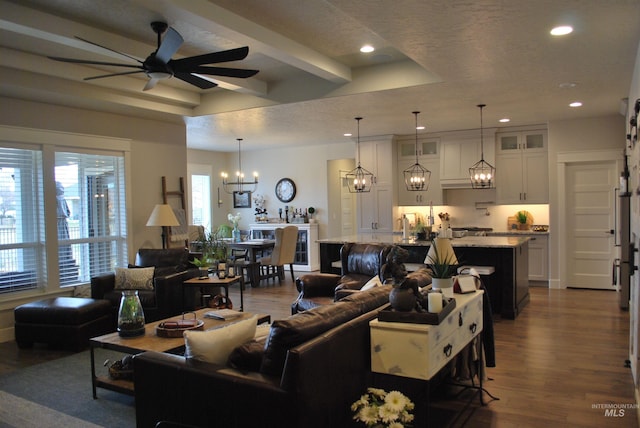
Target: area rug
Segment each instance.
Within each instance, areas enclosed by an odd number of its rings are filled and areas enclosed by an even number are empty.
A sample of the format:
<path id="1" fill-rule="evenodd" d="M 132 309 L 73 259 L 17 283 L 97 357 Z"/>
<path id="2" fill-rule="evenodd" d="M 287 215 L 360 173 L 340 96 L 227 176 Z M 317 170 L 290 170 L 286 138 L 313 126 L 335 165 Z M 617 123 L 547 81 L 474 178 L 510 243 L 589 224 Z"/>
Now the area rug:
<path id="1" fill-rule="evenodd" d="M 50 427 L 89 426 L 118 427 L 135 427 L 135 409 L 133 397 L 103 389 L 98 389 L 98 399 L 92 399 L 90 355 L 88 350 L 73 355 L 33 366 L 0 376 L 0 392 L 6 392 L 0 398 L 0 427 L 46 426 Z M 101 374 L 107 371 L 102 365 L 105 359 L 119 359 L 123 354 L 102 350 L 96 350 L 96 371 Z M 43 415 L 47 415 L 49 419 L 42 419 Z M 59 418 L 60 414 L 67 415 Z M 38 422 L 45 420 L 44 424 Z"/>

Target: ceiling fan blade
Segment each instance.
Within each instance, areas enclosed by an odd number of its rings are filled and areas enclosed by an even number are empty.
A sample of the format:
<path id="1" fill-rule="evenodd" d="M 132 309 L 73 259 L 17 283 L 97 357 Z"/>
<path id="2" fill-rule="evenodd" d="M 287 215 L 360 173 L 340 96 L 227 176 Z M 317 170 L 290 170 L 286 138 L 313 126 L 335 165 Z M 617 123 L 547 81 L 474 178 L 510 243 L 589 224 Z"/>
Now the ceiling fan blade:
<path id="1" fill-rule="evenodd" d="M 145 71 L 143 70 L 138 70 L 136 71 L 131 71 L 118 73 L 114 73 L 102 75 L 87 77 L 82 80 L 91 80 L 104 78 L 109 77 L 127 75 L 141 73 Z"/>
<path id="2" fill-rule="evenodd" d="M 199 66 L 192 69 L 189 71 L 192 73 L 222 76 L 240 78 L 247 78 L 253 76 L 258 73 L 258 70 L 232 68 L 214 67 Z"/>
<path id="3" fill-rule="evenodd" d="M 200 88 L 201 89 L 209 89 L 218 86 L 216 83 L 210 81 L 188 73 L 182 72 L 175 72 L 174 77 L 184 81 Z"/>
<path id="4" fill-rule="evenodd" d="M 98 61 L 89 61 L 85 60 L 68 58 L 56 57 L 47 57 L 50 59 L 57 61 L 73 63 L 86 64 L 98 65 L 115 66 L 121 67 L 136 68 L 140 69 L 142 66 L 130 64 L 114 63 Z"/>
<path id="5" fill-rule="evenodd" d="M 169 27 L 156 53 L 156 59 L 160 60 L 165 64 L 169 62 L 174 53 L 177 51 L 184 41 L 181 35 L 177 31 L 170 27 Z"/>
<path id="6" fill-rule="evenodd" d="M 146 91 L 151 89 L 154 88 L 159 80 L 159 79 L 154 78 L 150 78 L 143 89 L 143 91 Z"/>
<path id="7" fill-rule="evenodd" d="M 171 61 L 171 64 L 174 70 L 187 71 L 191 68 L 199 65 L 235 61 L 244 59 L 248 54 L 249 50 L 248 46 L 239 48 L 189 57 Z"/>
<path id="8" fill-rule="evenodd" d="M 140 63 L 143 61 L 139 59 L 132 56 L 115 50 L 88 40 L 82 38 L 77 36 L 74 37 L 82 41 L 93 45 L 107 50 L 123 56 L 131 59 Z"/>

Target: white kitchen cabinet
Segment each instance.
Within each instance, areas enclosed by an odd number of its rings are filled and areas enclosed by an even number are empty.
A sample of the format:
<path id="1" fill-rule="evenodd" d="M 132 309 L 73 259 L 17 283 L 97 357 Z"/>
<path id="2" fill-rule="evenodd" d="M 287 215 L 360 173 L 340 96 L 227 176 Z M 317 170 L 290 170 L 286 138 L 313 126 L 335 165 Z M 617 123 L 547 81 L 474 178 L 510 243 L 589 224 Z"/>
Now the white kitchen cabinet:
<path id="1" fill-rule="evenodd" d="M 537 236 L 532 236 L 529 242 L 529 281 L 549 281 L 548 262 L 549 257 L 548 242 L 548 236 L 544 235 L 535 235 Z"/>
<path id="2" fill-rule="evenodd" d="M 497 133 L 496 180 L 497 203 L 504 204 L 529 203 L 533 204 L 540 203 L 548 203 L 548 170 L 547 137 L 545 130 L 532 130 L 516 132 L 502 133 Z"/>
<path id="3" fill-rule="evenodd" d="M 387 136 L 376 139 L 360 141 L 360 162 L 362 167 L 370 171 L 374 176 L 371 191 L 356 194 L 357 206 L 358 233 L 384 232 L 393 232 L 395 214 L 397 210 L 397 195 L 395 191 L 397 176 L 397 158 L 392 136 Z"/>
<path id="4" fill-rule="evenodd" d="M 403 136 L 398 138 L 397 142 L 398 152 L 398 160 L 401 161 L 413 160 L 415 163 L 416 149 L 416 141 L 415 136 Z M 419 159 L 431 157 L 438 158 L 438 152 L 439 138 L 433 137 L 418 136 L 417 150 Z"/>
<path id="5" fill-rule="evenodd" d="M 440 180 L 442 188 L 471 188 L 471 183 L 469 175 L 469 168 L 480 160 L 482 152 L 481 147 L 480 131 L 476 130 L 463 133 L 456 133 L 442 136 L 440 147 Z M 486 162 L 495 165 L 495 130 L 489 129 L 484 129 L 484 158 Z"/>

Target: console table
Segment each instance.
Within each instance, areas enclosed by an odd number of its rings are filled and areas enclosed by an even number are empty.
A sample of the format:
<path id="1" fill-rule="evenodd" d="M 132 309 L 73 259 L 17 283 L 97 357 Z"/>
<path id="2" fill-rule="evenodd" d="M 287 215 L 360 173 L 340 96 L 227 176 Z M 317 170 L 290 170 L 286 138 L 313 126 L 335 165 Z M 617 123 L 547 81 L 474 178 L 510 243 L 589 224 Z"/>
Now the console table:
<path id="1" fill-rule="evenodd" d="M 455 294 L 456 308 L 438 325 L 391 322 L 385 322 L 375 319 L 370 322 L 371 344 L 371 369 L 377 384 L 383 387 L 391 386 L 410 396 L 415 391 L 413 400 L 416 404 L 416 426 L 424 426 L 417 423 L 421 419 L 427 420 L 429 397 L 429 381 L 458 354 L 464 349 L 483 331 L 483 312 L 482 289 L 468 294 Z M 479 375 L 479 390 L 482 391 L 482 375 Z M 414 396 L 421 396 L 426 392 L 425 399 L 416 400 Z"/>

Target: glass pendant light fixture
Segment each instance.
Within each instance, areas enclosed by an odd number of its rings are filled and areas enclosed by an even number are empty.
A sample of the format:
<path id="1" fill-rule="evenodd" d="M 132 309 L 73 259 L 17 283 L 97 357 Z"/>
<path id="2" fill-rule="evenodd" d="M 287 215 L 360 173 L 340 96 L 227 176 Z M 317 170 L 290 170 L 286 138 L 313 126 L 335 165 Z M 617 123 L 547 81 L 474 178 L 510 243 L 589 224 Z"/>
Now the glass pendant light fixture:
<path id="1" fill-rule="evenodd" d="M 483 145 L 483 114 L 482 116 L 483 108 L 487 105 L 483 104 L 476 105 L 480 108 L 481 136 L 481 160 L 468 169 L 473 189 L 488 189 L 493 188 L 495 181 L 495 168 L 484 160 Z"/>
<path id="2" fill-rule="evenodd" d="M 361 167 L 360 160 L 360 122 L 363 117 L 356 117 L 357 125 L 357 167 L 348 173 L 346 175 L 348 188 L 350 193 L 361 193 L 370 192 L 373 179 L 373 174 L 367 170 Z"/>
<path id="3" fill-rule="evenodd" d="M 245 176 L 242 170 L 241 157 L 241 144 L 242 138 L 238 138 L 238 162 L 239 166 L 236 172 L 236 181 L 228 181 L 228 175 L 225 171 L 221 173 L 223 183 L 223 187 L 226 193 L 232 194 L 236 192 L 241 194 L 245 192 L 255 192 L 258 182 L 258 176 L 257 172 L 253 172 L 253 181 L 245 181 Z"/>
<path id="4" fill-rule="evenodd" d="M 418 160 L 418 114 L 421 112 L 415 111 L 413 113 L 415 117 L 415 151 L 416 163 L 409 168 L 403 171 L 405 184 L 408 191 L 425 191 L 429 188 L 431 172 L 420 164 Z"/>

